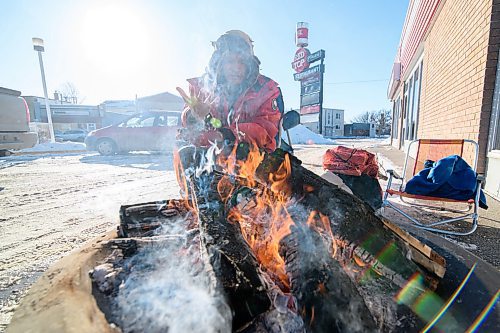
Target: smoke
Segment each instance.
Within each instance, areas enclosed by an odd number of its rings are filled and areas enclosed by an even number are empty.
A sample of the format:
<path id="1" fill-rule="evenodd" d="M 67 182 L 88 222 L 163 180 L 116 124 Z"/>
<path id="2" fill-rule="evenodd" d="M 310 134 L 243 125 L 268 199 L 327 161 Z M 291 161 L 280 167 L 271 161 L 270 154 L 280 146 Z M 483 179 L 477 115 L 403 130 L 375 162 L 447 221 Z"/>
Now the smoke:
<path id="1" fill-rule="evenodd" d="M 192 237 L 187 233 L 184 223 L 162 226 L 161 235 L 180 235 L 178 239 L 174 239 L 163 242 L 161 246 L 153 246 L 140 252 L 125 262 L 124 268 L 129 274 L 120 287 L 115 302 L 115 311 L 120 317 L 120 325 L 124 332 L 230 332 L 231 311 L 221 295 L 216 295 L 216 291 L 210 289 L 210 276 L 200 257 L 198 236 Z"/>

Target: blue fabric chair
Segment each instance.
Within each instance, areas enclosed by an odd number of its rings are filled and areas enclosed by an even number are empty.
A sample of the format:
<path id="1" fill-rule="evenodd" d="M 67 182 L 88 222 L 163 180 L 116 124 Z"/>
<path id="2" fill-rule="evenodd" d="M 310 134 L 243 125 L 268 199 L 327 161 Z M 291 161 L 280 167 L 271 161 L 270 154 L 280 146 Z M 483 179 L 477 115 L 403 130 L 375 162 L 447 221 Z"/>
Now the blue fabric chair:
<path id="1" fill-rule="evenodd" d="M 383 201 L 383 206 L 393 209 L 414 223 L 416 227 L 435 232 L 452 235 L 471 235 L 477 228 L 478 216 L 478 207 L 487 208 L 486 199 L 481 189 L 481 184 L 484 178 L 476 172 L 478 156 L 478 144 L 472 140 L 421 139 L 410 142 L 407 148 L 405 162 L 402 176 L 397 175 L 393 170 L 388 170 L 389 175 L 388 182 Z M 414 207 L 421 208 L 430 208 L 448 211 L 462 214 L 456 217 L 440 219 L 426 223 L 411 215 L 402 208 L 388 200 L 389 196 L 399 196 L 400 200 Z M 467 231 L 457 231 L 441 229 L 435 227 L 455 222 L 469 219 L 473 222 L 471 226 Z M 472 166 L 469 166 L 463 158 L 464 152 L 464 145 L 474 147 Z M 464 204 L 466 209 L 458 210 L 447 207 L 450 203 L 457 204 Z M 400 179 L 401 183 L 398 190 L 391 189 L 393 179 Z M 417 147 L 415 158 L 410 156 L 416 143 Z M 437 203 L 444 204 L 437 207 Z"/>

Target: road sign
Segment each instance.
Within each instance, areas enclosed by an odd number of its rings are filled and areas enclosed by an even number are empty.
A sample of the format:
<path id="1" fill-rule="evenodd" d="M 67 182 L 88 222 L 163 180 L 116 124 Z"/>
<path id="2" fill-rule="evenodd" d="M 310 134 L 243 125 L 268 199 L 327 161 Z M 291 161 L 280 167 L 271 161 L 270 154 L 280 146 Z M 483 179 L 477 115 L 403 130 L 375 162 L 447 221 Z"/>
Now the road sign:
<path id="1" fill-rule="evenodd" d="M 318 91 L 310 94 L 306 94 L 301 96 L 301 107 L 320 103 L 320 92 Z"/>
<path id="2" fill-rule="evenodd" d="M 318 73 L 300 81 L 301 83 L 301 95 L 307 94 L 315 92 L 320 91 L 321 87 L 321 81 L 320 77 L 321 77 L 320 73 Z"/>
<path id="3" fill-rule="evenodd" d="M 304 106 L 300 108 L 300 114 L 302 115 L 315 113 L 319 113 L 321 108 L 319 104 L 314 105 Z"/>
<path id="4" fill-rule="evenodd" d="M 325 52 L 324 50 L 320 50 L 313 53 L 308 56 L 307 61 L 310 63 L 312 63 L 318 60 L 324 59 L 325 57 Z"/>
<path id="5" fill-rule="evenodd" d="M 299 81 L 305 79 L 318 73 L 323 73 L 324 71 L 324 66 L 322 63 L 321 65 L 317 65 L 301 72 L 299 73 L 294 74 L 294 79 L 295 81 Z"/>

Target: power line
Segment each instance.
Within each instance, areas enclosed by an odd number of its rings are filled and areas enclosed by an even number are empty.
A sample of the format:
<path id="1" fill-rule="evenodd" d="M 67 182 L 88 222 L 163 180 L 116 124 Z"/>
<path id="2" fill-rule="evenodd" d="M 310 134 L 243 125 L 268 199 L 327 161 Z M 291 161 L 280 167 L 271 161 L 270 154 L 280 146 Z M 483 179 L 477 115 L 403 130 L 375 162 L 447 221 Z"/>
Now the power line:
<path id="1" fill-rule="evenodd" d="M 361 83 L 378 82 L 389 81 L 389 79 L 377 79 L 373 80 L 365 80 L 353 81 L 335 82 L 326 82 L 323 84 L 327 85 L 331 85 L 346 84 L 357 83 Z"/>

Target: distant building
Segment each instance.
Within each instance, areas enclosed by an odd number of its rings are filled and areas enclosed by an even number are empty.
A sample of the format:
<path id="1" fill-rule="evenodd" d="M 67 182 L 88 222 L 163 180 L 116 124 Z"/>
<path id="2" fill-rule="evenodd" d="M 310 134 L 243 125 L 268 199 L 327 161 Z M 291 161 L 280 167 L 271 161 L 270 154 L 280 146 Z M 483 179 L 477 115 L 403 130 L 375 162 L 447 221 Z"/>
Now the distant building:
<path id="1" fill-rule="evenodd" d="M 344 136 L 344 110 L 340 109 L 323 108 L 322 120 L 323 124 L 322 129 L 322 135 L 327 138 L 339 137 Z M 319 113 L 313 113 L 301 115 L 301 124 L 303 125 L 315 133 L 319 133 Z"/>
<path id="2" fill-rule="evenodd" d="M 344 125 L 344 136 L 353 136 L 357 137 L 358 136 L 375 137 L 376 133 L 375 123 L 351 123 L 353 124 L 348 124 Z"/>
<path id="3" fill-rule="evenodd" d="M 184 103 L 181 97 L 167 92 L 165 92 L 149 96 L 142 97 L 135 100 L 107 100 L 100 104 L 104 114 L 103 125 L 106 126 L 120 122 L 124 120 L 135 113 L 151 111 L 183 111 Z"/>
<path id="4" fill-rule="evenodd" d="M 323 108 L 323 113 L 322 117 L 323 127 L 322 133 L 324 137 L 328 138 L 339 137 L 344 136 L 344 110 L 339 109 L 335 109 Z"/>
<path id="5" fill-rule="evenodd" d="M 101 127 L 102 123 L 102 113 L 99 106 L 93 105 L 72 104 L 58 99 L 49 99 L 49 103 L 52 116 L 53 127 L 55 131 L 62 131 L 72 129 L 83 129 L 90 131 Z M 31 121 L 34 125 L 43 127 L 48 123 L 46 106 L 45 103 L 45 98 L 33 96 L 23 96 L 28 106 L 30 114 Z"/>

